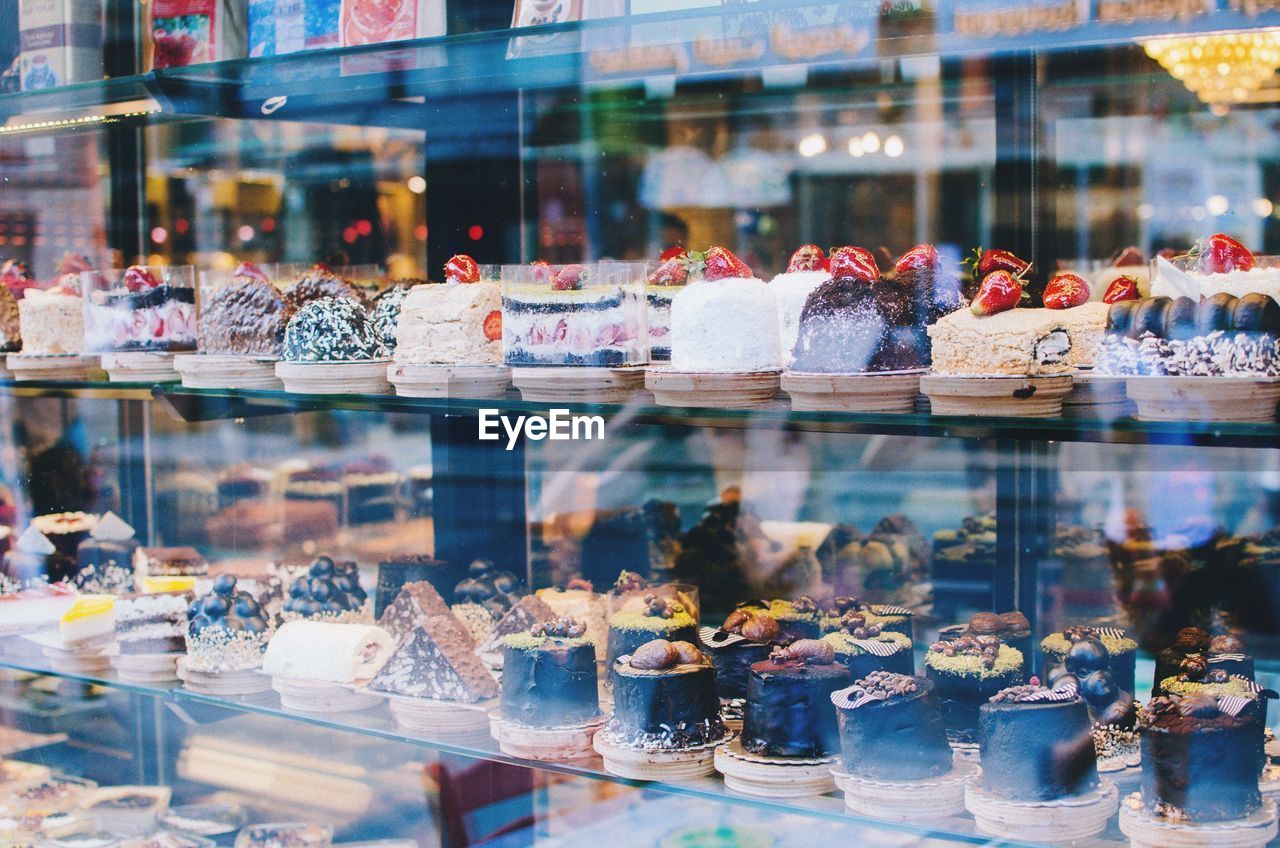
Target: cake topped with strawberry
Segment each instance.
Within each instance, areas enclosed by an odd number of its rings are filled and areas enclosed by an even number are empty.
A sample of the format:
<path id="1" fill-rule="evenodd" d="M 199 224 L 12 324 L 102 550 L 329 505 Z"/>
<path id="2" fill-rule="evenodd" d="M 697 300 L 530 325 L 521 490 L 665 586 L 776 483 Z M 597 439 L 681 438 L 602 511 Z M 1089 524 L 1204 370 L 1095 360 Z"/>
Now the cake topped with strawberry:
<path id="1" fill-rule="evenodd" d="M 672 299 L 672 369 L 681 372 L 755 373 L 780 371 L 783 366 L 776 301 L 769 287 L 755 276 L 749 267 L 724 247 L 712 246 L 704 253 L 690 253 L 690 283 Z"/>
<path id="2" fill-rule="evenodd" d="M 828 259 L 822 248 L 812 244 L 806 244 L 797 249 L 791 257 L 786 271 L 774 277 L 769 286 L 777 304 L 780 341 L 784 362 L 791 362 L 799 332 L 801 316 L 806 301 L 814 290 L 833 276 L 828 269 Z"/>
<path id="3" fill-rule="evenodd" d="M 663 252 L 656 267 L 648 276 L 645 289 L 648 314 L 648 328 L 650 344 L 650 359 L 657 361 L 668 361 L 671 355 L 670 340 L 671 302 L 675 294 L 688 283 L 690 262 L 687 250 L 677 247 Z"/>
<path id="4" fill-rule="evenodd" d="M 394 359 L 399 365 L 499 365 L 502 359 L 501 339 L 502 335 L 501 292 L 492 266 L 480 267 L 471 256 L 461 254 L 451 257 L 444 267 L 445 284 L 416 285 L 409 289 L 400 306 L 398 321 L 394 333 Z"/>
<path id="5" fill-rule="evenodd" d="M 1157 259 L 1155 275 L 1151 283 L 1151 296 L 1177 297 L 1184 296 L 1209 298 L 1217 294 L 1228 294 L 1237 297 L 1258 293 L 1280 300 L 1280 262 L 1271 257 L 1256 257 L 1237 240 L 1226 234 L 1219 233 L 1200 240 L 1186 253 L 1168 260 Z"/>
<path id="6" fill-rule="evenodd" d="M 119 351 L 173 351 L 194 350 L 197 346 L 195 280 L 194 269 L 186 267 L 134 265 L 124 270 L 99 274 L 91 272 L 80 275 L 85 299 L 85 349 L 92 352 Z"/>
<path id="7" fill-rule="evenodd" d="M 506 364 L 514 366 L 536 366 L 540 365 L 614 367 L 645 364 L 649 358 L 643 264 L 615 262 L 555 265 L 539 262 L 531 265 L 502 266 L 502 300 L 500 327 Z"/>
<path id="8" fill-rule="evenodd" d="M 964 306 L 965 300 L 962 294 L 960 276 L 954 268 L 944 261 L 935 246 L 928 244 L 919 244 L 907 251 L 894 263 L 893 278 L 897 289 L 903 293 L 916 312 L 915 323 L 921 327 L 928 326 L 943 316 Z"/>

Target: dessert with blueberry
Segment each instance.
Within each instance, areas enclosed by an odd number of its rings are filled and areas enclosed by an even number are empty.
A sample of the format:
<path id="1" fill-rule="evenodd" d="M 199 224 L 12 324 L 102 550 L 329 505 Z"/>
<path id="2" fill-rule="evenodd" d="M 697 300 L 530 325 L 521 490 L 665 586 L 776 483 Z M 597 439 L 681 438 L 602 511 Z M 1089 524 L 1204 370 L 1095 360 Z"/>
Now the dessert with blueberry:
<path id="1" fill-rule="evenodd" d="M 1046 672 L 1061 664 L 1067 664 L 1072 674 L 1087 673 L 1105 668 L 1109 670 L 1119 688 L 1130 693 L 1134 692 L 1137 642 L 1120 628 L 1075 625 L 1066 627 L 1043 638 L 1040 643 Z M 1068 656 L 1073 658 L 1071 663 L 1066 663 Z"/>
<path id="2" fill-rule="evenodd" d="M 644 643 L 614 661 L 609 667 L 613 693 L 614 713 L 604 730 L 612 741 L 647 750 L 677 750 L 709 744 L 724 738 L 726 730 L 720 716 L 720 704 L 716 692 L 714 667 L 710 659 L 692 642 L 658 638 Z"/>
<path id="3" fill-rule="evenodd" d="M 331 621 L 362 622 L 370 618 L 366 593 L 359 583 L 358 565 L 351 561 L 337 563 L 329 556 L 320 556 L 312 562 L 306 574 L 297 578 L 290 587 L 283 609 L 283 616 L 286 621 L 296 618 Z"/>
<path id="4" fill-rule="evenodd" d="M 832 693 L 831 700 L 836 708 L 840 737 L 841 762 L 846 773 L 874 780 L 897 781 L 923 780 L 945 774 L 952 769 L 952 753 L 932 682 L 924 678 L 884 671 L 873 671 L 848 687 Z"/>
<path id="5" fill-rule="evenodd" d="M 180 274 L 178 269 L 136 265 L 128 268 L 113 282 L 99 275 L 94 278 L 107 282 L 106 288 L 87 290 L 85 296 L 85 349 L 89 351 L 186 351 L 196 349 L 196 299 L 193 279 Z"/>
<path id="6" fill-rule="evenodd" d="M 852 679 L 847 667 L 836 662 L 835 652 L 831 645 L 817 639 L 800 639 L 785 647 L 775 647 L 768 659 L 752 666 L 748 684 L 741 740 L 743 748 L 751 754 L 768 757 L 825 758 L 839 750 L 839 736 L 835 711 L 831 698 L 833 692 L 849 685 Z"/>
<path id="7" fill-rule="evenodd" d="M 595 646 L 588 634 L 585 623 L 565 616 L 531 626 L 528 633 L 506 636 L 501 687 L 501 717 L 507 722 L 532 728 L 549 728 L 579 725 L 592 721 L 600 715 L 597 683 Z"/>
<path id="8" fill-rule="evenodd" d="M 270 633 L 270 626 L 257 599 L 250 592 L 239 589 L 235 575 L 223 574 L 215 578 L 210 592 L 192 602 L 187 613 L 188 624 L 186 633 L 187 667 L 205 673 L 223 673 L 259 668 Z"/>
<path id="9" fill-rule="evenodd" d="M 983 788 L 1009 801 L 1050 801 L 1085 793 L 1099 786 L 1092 729 L 1088 706 L 1071 685 L 1052 689 L 1035 683 L 1002 689 L 981 706 L 979 740 Z"/>
<path id="10" fill-rule="evenodd" d="M 971 741 L 978 728 L 979 708 L 992 696 L 1002 689 L 1020 684 L 1023 680 L 1023 656 L 1019 650 L 1001 642 L 998 636 L 966 633 L 950 639 L 943 639 L 931 645 L 925 655 L 926 676 L 935 684 L 949 734 L 958 741 Z"/>
<path id="11" fill-rule="evenodd" d="M 272 358 L 279 357 L 286 327 L 294 308 L 281 291 L 252 263 L 242 263 L 234 272 L 228 284 L 218 289 L 203 303 L 198 329 L 198 348 L 202 353 Z"/>
<path id="12" fill-rule="evenodd" d="M 522 592 L 520 578 L 512 571 L 500 568 L 489 559 L 476 559 L 469 565 L 467 576 L 454 586 L 453 593 L 457 602 L 473 604 L 483 607 L 495 620 L 501 618 L 511 608 Z"/>
<path id="13" fill-rule="evenodd" d="M 716 671 L 716 686 L 720 698 L 726 701 L 745 699 L 752 666 L 767 659 L 775 645 L 783 640 L 783 632 L 777 621 L 764 609 L 744 607 L 730 613 L 720 628 L 702 628 L 701 641 L 712 660 Z"/>
<path id="14" fill-rule="evenodd" d="M 1239 676 L 1252 680 L 1254 676 L 1254 660 L 1245 653 L 1243 641 L 1237 634 L 1227 632 L 1212 637 L 1209 632 L 1199 627 L 1187 627 L 1180 630 L 1172 644 L 1157 653 L 1153 686 L 1153 694 L 1160 694 L 1163 690 L 1164 681 L 1182 672 L 1184 660 L 1193 655 L 1200 657 L 1209 669 L 1222 671 L 1229 676 Z"/>
<path id="15" fill-rule="evenodd" d="M 850 611 L 843 616 L 836 631 L 823 636 L 823 640 L 835 650 L 837 661 L 847 667 L 855 680 L 863 678 L 875 671 L 884 671 L 907 675 L 914 674 L 914 660 L 911 638 L 896 631 L 887 630 L 863 613 Z"/>
<path id="16" fill-rule="evenodd" d="M 606 662 L 610 668 L 620 656 L 631 653 L 641 645 L 656 639 L 662 639 L 672 642 L 698 642 L 698 624 L 680 602 L 651 593 L 644 596 L 644 608 L 640 610 L 622 610 L 613 615 L 609 621 L 609 629 Z"/>

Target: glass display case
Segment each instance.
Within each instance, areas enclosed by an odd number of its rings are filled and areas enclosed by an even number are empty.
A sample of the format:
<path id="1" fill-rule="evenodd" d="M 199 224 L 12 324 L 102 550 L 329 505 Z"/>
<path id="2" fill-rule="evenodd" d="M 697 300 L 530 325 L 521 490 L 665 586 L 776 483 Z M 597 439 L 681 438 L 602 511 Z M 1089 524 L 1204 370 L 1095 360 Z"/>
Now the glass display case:
<path id="1" fill-rule="evenodd" d="M 1280 756 L 1267 706 L 1280 687 L 1280 596 L 1272 551 L 1280 515 L 1280 307 L 1276 288 L 1280 10 L 1265 2 L 815 2 L 563 4 L 472 2 L 104 3 L 1 6 L 0 147 L 0 553 L 0 846 L 175 847 L 567 845 L 716 846 L 1033 844 L 1263 846 L 1276 838 Z"/>

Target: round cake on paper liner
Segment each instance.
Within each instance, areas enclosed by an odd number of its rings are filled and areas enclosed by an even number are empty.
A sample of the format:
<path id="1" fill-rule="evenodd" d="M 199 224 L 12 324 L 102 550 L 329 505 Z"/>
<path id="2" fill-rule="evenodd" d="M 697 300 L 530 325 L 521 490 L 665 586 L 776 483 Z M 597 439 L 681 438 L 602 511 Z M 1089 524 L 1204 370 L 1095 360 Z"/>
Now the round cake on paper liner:
<path id="1" fill-rule="evenodd" d="M 284 359 L 291 362 L 336 362 L 367 361 L 384 357 L 385 351 L 372 326 L 365 308 L 358 301 L 348 298 L 324 297 L 307 303 L 291 318 L 286 330 L 282 354 Z"/>
<path id="2" fill-rule="evenodd" d="M 420 279 L 407 279 L 396 281 L 388 288 L 375 295 L 370 304 L 371 314 L 370 319 L 375 334 L 379 339 L 386 351 L 391 352 L 396 348 L 397 329 L 404 302 L 412 288 L 428 282 Z"/>
<path id="3" fill-rule="evenodd" d="M 501 684 L 500 714 L 504 720 L 526 727 L 542 728 L 569 727 L 587 723 L 598 717 L 599 711 L 595 648 L 584 623 L 568 617 L 560 618 L 534 625 L 528 633 L 506 636 Z"/>
<path id="4" fill-rule="evenodd" d="M 753 275 L 752 270 L 726 249 L 712 246 L 705 254 L 690 254 L 695 264 L 690 276 L 691 282 L 672 299 L 671 340 L 671 369 L 678 372 L 745 373 L 780 371 L 783 362 L 775 298 L 767 285 Z"/>
<path id="5" fill-rule="evenodd" d="M 257 267 L 249 263 L 243 263 L 236 270 L 228 284 L 214 292 L 203 305 L 198 327 L 198 349 L 203 353 L 266 357 L 279 357 L 287 322 L 295 309 L 281 291 L 274 286 Z"/>
<path id="6" fill-rule="evenodd" d="M 611 664 L 610 669 L 615 711 L 604 731 L 623 744 L 648 750 L 678 750 L 708 744 L 724 738 L 726 730 L 720 715 L 720 703 L 716 693 L 714 665 L 693 642 L 656 639 L 643 644 Z"/>
<path id="7" fill-rule="evenodd" d="M 922 780 L 946 774 L 952 767 L 952 750 L 947 740 L 945 727 L 934 692 L 934 684 L 927 679 L 877 670 L 858 680 L 851 686 L 832 693 L 831 699 L 837 710 L 842 766 L 849 774 L 874 780 L 899 781 Z"/>
<path id="8" fill-rule="evenodd" d="M 984 788 L 1010 801 L 1051 801 L 1085 793 L 1100 786 L 1089 707 L 1071 685 L 1052 689 L 1032 683 L 1003 689 L 981 707 L 979 743 Z"/>
<path id="9" fill-rule="evenodd" d="M 847 668 L 836 662 L 835 651 L 830 645 L 819 640 L 801 639 L 786 647 L 775 648 L 769 659 L 752 666 L 747 692 L 742 737 L 743 748 L 750 753 L 766 757 L 825 758 L 839 750 L 839 733 L 831 693 L 850 685 L 852 678 Z"/>

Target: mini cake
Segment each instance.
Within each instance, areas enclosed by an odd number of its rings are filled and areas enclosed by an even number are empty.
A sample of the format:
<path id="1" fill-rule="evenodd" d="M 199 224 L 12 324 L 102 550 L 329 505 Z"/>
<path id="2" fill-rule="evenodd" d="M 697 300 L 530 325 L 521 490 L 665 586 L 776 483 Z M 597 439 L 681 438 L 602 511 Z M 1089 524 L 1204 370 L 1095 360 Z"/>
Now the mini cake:
<path id="1" fill-rule="evenodd" d="M 822 284 L 832 278 L 824 251 L 816 245 L 808 244 L 802 246 L 791 255 L 786 271 L 774 277 L 768 286 L 774 297 L 777 310 L 780 344 L 784 363 L 790 362 L 796 347 L 802 312 L 811 293 Z"/>
<path id="2" fill-rule="evenodd" d="M 680 372 L 716 372 L 739 373 L 781 371 L 783 359 L 778 330 L 777 306 L 768 285 L 753 276 L 752 270 L 724 248 L 711 247 L 705 255 L 692 254 L 691 282 L 673 298 L 671 316 L 671 368 Z"/>
<path id="3" fill-rule="evenodd" d="M 872 604 L 855 595 L 845 595 L 834 598 L 832 605 L 826 612 L 823 622 L 824 631 L 834 632 L 841 629 L 844 617 L 852 613 L 856 613 L 863 617 L 867 624 L 875 624 L 882 631 L 899 633 L 911 639 L 913 635 L 913 612 L 906 608 L 883 604 Z"/>
<path id="4" fill-rule="evenodd" d="M 333 362 L 370 361 L 384 357 L 386 353 L 370 322 L 367 311 L 361 303 L 353 299 L 325 297 L 305 303 L 290 319 L 286 329 L 281 357 L 289 362 Z"/>
<path id="5" fill-rule="evenodd" d="M 357 526 L 375 523 L 396 521 L 401 500 L 400 493 L 403 480 L 403 475 L 391 468 L 389 461 L 374 459 L 352 464 L 346 467 L 342 475 L 342 483 L 345 495 L 346 521 L 349 526 Z"/>
<path id="6" fill-rule="evenodd" d="M 907 303 L 913 305 L 915 312 L 915 325 L 921 329 L 935 323 L 944 316 L 964 307 L 966 302 L 961 290 L 961 280 L 953 268 L 943 261 L 936 247 L 930 244 L 921 244 L 913 247 L 900 257 L 894 265 L 893 278 L 895 286 Z M 929 345 L 926 336 L 922 341 L 922 350 L 926 357 L 924 365 L 928 364 Z"/>
<path id="7" fill-rule="evenodd" d="M 567 587 L 546 588 L 537 590 L 536 595 L 553 610 L 557 617 L 568 617 L 585 624 L 587 638 L 594 644 L 598 659 L 603 661 L 607 649 L 608 631 L 606 616 L 606 609 L 602 596 L 593 591 L 589 583 L 579 580 L 571 580 Z"/>
<path id="8" fill-rule="evenodd" d="M 116 617 L 116 598 L 111 595 L 81 595 L 75 602 L 61 617 L 58 627 L 59 635 L 64 645 L 70 647 L 79 647 L 108 640 L 114 632 Z"/>
<path id="9" fill-rule="evenodd" d="M 91 568 L 101 574 L 114 570 L 125 570 L 131 584 L 135 551 L 139 548 L 133 528 L 112 512 L 107 512 L 98 521 L 87 539 L 80 542 L 77 548 L 77 564 L 80 574 Z"/>
<path id="10" fill-rule="evenodd" d="M 769 659 L 751 666 L 742 733 L 742 747 L 751 754 L 768 757 L 824 758 L 839 750 L 839 733 L 831 693 L 849 685 L 852 679 L 846 667 L 837 663 L 832 646 L 819 640 L 801 639 L 786 647 L 775 648 Z"/>
<path id="11" fill-rule="evenodd" d="M 119 599 L 116 606 L 115 636 L 121 655 L 182 653 L 186 650 L 187 612 L 194 597 L 194 593 L 148 594 Z"/>
<path id="12" fill-rule="evenodd" d="M 8 576 L 20 582 L 25 582 L 44 578 L 54 583 L 61 577 L 65 577 L 72 570 L 65 558 L 47 537 L 32 524 L 18 538 L 11 549 L 4 553 L 5 572 Z"/>
<path id="13" fill-rule="evenodd" d="M 392 636 L 379 627 L 361 624 L 324 621 L 297 620 L 286 622 L 272 635 L 262 659 L 262 672 L 275 676 L 308 681 L 347 684 L 370 679 L 382 668 L 396 648 Z"/>
<path id="14" fill-rule="evenodd" d="M 785 642 L 800 639 L 819 639 L 822 634 L 823 613 L 811 596 L 803 595 L 793 600 L 774 599 L 768 603 L 767 611 L 777 622 L 783 633 L 781 641 Z"/>
<path id="15" fill-rule="evenodd" d="M 555 271 L 543 265 L 532 269 L 503 267 L 501 322 L 506 363 L 513 366 L 566 365 L 613 367 L 644 364 L 648 359 L 645 306 L 638 288 L 630 279 L 593 279 L 593 273 L 605 277 L 599 266 L 565 265 Z"/>
<path id="16" fill-rule="evenodd" d="M 506 636 L 501 687 L 500 715 L 505 721 L 528 727 L 543 728 L 575 726 L 594 720 L 599 714 L 595 648 L 584 624 L 566 617 L 532 626 L 529 633 Z"/>
<path id="17" fill-rule="evenodd" d="M 291 312 L 295 312 L 308 303 L 325 298 L 342 298 L 354 300 L 363 306 L 365 302 L 364 294 L 351 283 L 335 274 L 326 266 L 317 264 L 310 269 L 285 290 L 284 296 Z"/>
<path id="18" fill-rule="evenodd" d="M 1187 293 L 1182 283 L 1189 279 L 1201 298 L 1211 298 L 1221 294 L 1242 297 L 1251 294 L 1259 294 L 1280 300 L 1280 267 L 1257 267 L 1254 255 L 1235 239 L 1220 233 L 1201 240 L 1185 255 L 1174 257 L 1172 261 L 1157 261 L 1156 275 L 1151 282 L 1151 296 L 1176 296 Z"/>
<path id="19" fill-rule="evenodd" d="M 65 557 L 74 565 L 79 544 L 88 538 L 98 521 L 97 515 L 82 512 L 64 512 L 37 516 L 32 519 L 31 525 L 46 536 L 57 549 L 60 554 Z M 51 581 L 59 579 L 50 574 Z"/>
<path id="20" fill-rule="evenodd" d="M 380 619 L 385 609 L 391 605 L 399 595 L 403 586 L 409 583 L 425 581 L 436 587 L 438 580 L 442 580 L 446 564 L 429 556 L 423 555 L 408 555 L 380 561 L 377 568 L 377 580 L 374 599 L 374 617 Z"/>
<path id="21" fill-rule="evenodd" d="M 963 376 L 1047 376 L 1069 373 L 1072 368 L 1071 341 L 1061 310 L 1017 309 L 977 317 L 970 309 L 959 309 L 927 328 L 932 344 L 932 368 L 935 373 Z"/>
<path id="22" fill-rule="evenodd" d="M 1032 684 L 1002 689 L 981 707 L 979 741 L 983 787 L 1009 801 L 1050 801 L 1085 793 L 1099 786 L 1091 721 L 1088 707 L 1071 686 L 1054 689 Z"/>
<path id="23" fill-rule="evenodd" d="M 17 301 L 21 301 L 27 292 L 37 285 L 26 262 L 12 259 L 0 261 L 0 282 Z"/>
<path id="24" fill-rule="evenodd" d="M 1161 694 L 1164 680 L 1178 675 L 1183 669 L 1183 663 L 1190 655 L 1199 655 L 1207 665 L 1207 669 L 1220 671 L 1229 676 L 1236 675 L 1249 679 L 1254 677 L 1254 659 L 1245 654 L 1242 640 L 1234 634 L 1211 635 L 1199 627 L 1187 627 L 1179 631 L 1173 644 L 1157 653 L 1152 694 Z"/>
<path id="25" fill-rule="evenodd" d="M 280 355 L 285 329 L 293 309 L 283 294 L 251 263 L 242 263 L 236 270 L 229 283 L 212 293 L 202 305 L 198 329 L 198 349 L 204 353 L 275 358 Z"/>
<path id="26" fill-rule="evenodd" d="M 479 268 L 469 256 L 461 255 L 452 258 L 445 266 L 445 284 L 415 286 L 406 296 L 401 307 L 394 348 L 395 362 L 401 365 L 496 365 L 502 363 L 502 294 L 497 281 L 481 281 Z"/>
<path id="27" fill-rule="evenodd" d="M 359 583 L 358 565 L 351 561 L 336 563 L 331 557 L 321 556 L 313 561 L 306 575 L 301 576 L 290 586 L 288 599 L 284 602 L 283 615 L 286 621 L 295 618 L 315 620 L 351 622 L 365 622 L 371 617 L 367 605 L 367 595 Z"/>
<path id="28" fill-rule="evenodd" d="M 188 623 L 186 637 L 188 668 L 205 673 L 235 672 L 258 668 L 270 634 L 270 626 L 257 599 L 250 593 L 238 588 L 236 576 L 223 574 L 214 579 L 211 592 L 194 600 L 187 611 Z"/>
<path id="29" fill-rule="evenodd" d="M 146 266 L 132 266 L 123 272 L 118 281 L 105 289 L 87 289 L 85 297 L 85 349 L 91 351 L 181 351 L 196 349 L 196 302 L 194 286 L 179 281 L 172 268 L 153 269 Z"/>
<path id="30" fill-rule="evenodd" d="M 606 659 L 607 666 L 611 668 L 619 657 L 633 652 L 642 645 L 656 639 L 662 639 L 671 642 L 698 642 L 698 626 L 695 620 L 680 603 L 654 594 L 644 596 L 645 609 L 641 611 L 620 611 L 609 619 L 608 644 Z"/>
<path id="31" fill-rule="evenodd" d="M 59 285 L 47 290 L 31 289 L 19 303 L 19 322 L 24 354 L 38 355 L 80 354 L 85 346 L 84 304 L 78 289 L 72 286 Z"/>
<path id="32" fill-rule="evenodd" d="M 499 685 L 472 650 L 471 639 L 456 621 L 442 617 L 427 619 L 412 630 L 369 684 L 370 689 L 402 696 L 435 700 L 473 703 L 498 696 Z"/>
<path id="33" fill-rule="evenodd" d="M 458 601 L 478 605 L 488 611 L 495 620 L 504 616 L 521 594 L 521 580 L 514 572 L 498 568 L 493 562 L 485 559 L 476 559 L 468 566 L 468 577 L 456 584 L 453 589 L 453 595 Z"/>
<path id="34" fill-rule="evenodd" d="M 652 750 L 677 750 L 708 744 L 724 738 L 726 730 L 720 716 L 720 704 L 716 693 L 714 668 L 709 658 L 690 642 L 656 639 L 638 646 L 632 653 L 620 657 L 610 665 L 614 712 L 604 731 L 613 739 L 625 745 Z"/>
<path id="35" fill-rule="evenodd" d="M 1139 724 L 1142 755 L 1142 802 L 1147 811 L 1197 823 L 1239 820 L 1247 817 L 1262 805 L 1258 781 L 1265 762 L 1263 723 L 1257 698 L 1217 697 L 1204 691 L 1184 695 L 1170 694 L 1153 698 L 1142 712 Z"/>
<path id="36" fill-rule="evenodd" d="M 1219 698 L 1235 696 L 1257 698 L 1259 690 L 1258 684 L 1246 677 L 1230 674 L 1224 669 L 1212 667 L 1202 655 L 1191 654 L 1184 658 L 1177 674 L 1160 680 L 1159 690 L 1164 694 L 1174 694 L 1183 695 L 1201 692 L 1206 692 Z M 1265 714 L 1265 701 L 1261 703 L 1260 713 Z"/>
<path id="37" fill-rule="evenodd" d="M 914 660 L 911 638 L 898 632 L 882 630 L 879 624 L 869 621 L 862 613 L 850 612 L 843 617 L 838 631 L 824 635 L 823 640 L 835 650 L 836 661 L 846 666 L 855 680 L 861 679 L 876 671 L 885 671 L 908 675 L 914 674 Z"/>
<path id="38" fill-rule="evenodd" d="M 423 280 L 399 280 L 373 297 L 370 306 L 370 320 L 374 334 L 380 341 L 385 352 L 393 352 L 396 346 L 397 330 L 404 302 L 412 287 L 427 282 Z"/>
<path id="39" fill-rule="evenodd" d="M 416 581 L 404 584 L 394 602 L 385 609 L 378 620 L 378 625 L 388 632 L 398 644 L 403 643 L 415 629 L 433 620 L 442 619 L 458 624 L 444 600 L 428 581 Z M 472 641 L 467 637 L 466 642 Z"/>
<path id="40" fill-rule="evenodd" d="M 720 629 L 703 628 L 700 635 L 702 643 L 715 665 L 717 691 L 721 700 L 730 701 L 745 698 L 752 666 L 768 659 L 773 647 L 783 638 L 783 632 L 775 619 L 767 611 L 751 608 L 740 608 L 729 615 Z"/>
<path id="41" fill-rule="evenodd" d="M 18 301 L 11 290 L 7 287 L 0 287 L 0 353 L 8 353 L 17 352 L 22 349 L 22 342 L 20 324 L 20 311 Z"/>
<path id="42" fill-rule="evenodd" d="M 688 283 L 690 262 L 687 252 L 677 248 L 674 253 L 661 260 L 659 265 L 647 278 L 645 292 L 648 314 L 648 324 L 651 360 L 668 361 L 671 355 L 671 344 L 670 339 L 672 298 Z"/>
<path id="43" fill-rule="evenodd" d="M 632 573 L 647 581 L 652 576 L 670 574 L 679 550 L 680 518 L 678 505 L 667 501 L 650 499 L 641 506 L 595 511 L 590 529 L 581 540 L 580 568 L 583 577 L 596 585 L 615 584 L 622 573 Z"/>
<path id="44" fill-rule="evenodd" d="M 489 668 L 502 670 L 503 664 L 505 641 L 506 636 L 527 633 L 537 623 L 551 620 L 556 616 L 551 607 L 534 594 L 520 599 L 500 618 L 477 648 L 476 653 Z"/>
<path id="45" fill-rule="evenodd" d="M 141 547 L 135 552 L 134 563 L 136 573 L 140 576 L 148 575 L 159 576 L 199 576 L 208 573 L 208 561 L 193 547 L 181 547 Z"/>
<path id="46" fill-rule="evenodd" d="M 940 629 L 939 634 L 942 639 L 950 639 L 960 635 L 995 636 L 1003 643 L 1017 649 L 1022 656 L 1024 679 L 1030 675 L 1033 646 L 1030 621 L 1021 612 L 1013 611 L 1001 614 L 986 612 L 972 614 L 968 623 L 961 625 L 952 625 Z"/>
<path id="47" fill-rule="evenodd" d="M 1091 660 L 1087 665 L 1088 671 L 1099 670 L 1103 665 L 1110 670 L 1117 686 L 1122 690 L 1131 693 L 1135 691 L 1135 675 L 1137 642 L 1121 629 L 1106 627 L 1071 626 L 1042 638 L 1041 644 L 1045 672 L 1063 663 L 1072 651 L 1077 652 L 1082 660 Z M 1079 643 L 1088 643 L 1095 639 L 1105 648 L 1106 658 L 1095 658 L 1096 651 L 1090 643 L 1078 648 Z"/>
<path id="48" fill-rule="evenodd" d="M 284 488 L 284 497 L 286 501 L 322 502 L 332 504 L 334 508 L 335 516 L 339 516 L 343 513 L 344 501 L 344 492 L 340 472 L 332 468 L 309 468 L 294 471 L 290 473 Z"/>
<path id="49" fill-rule="evenodd" d="M 978 728 L 979 707 L 998 691 L 1023 683 L 1023 657 L 1020 651 L 1002 643 L 997 636 L 964 634 L 953 639 L 934 642 L 925 655 L 926 674 L 935 684 L 949 734 L 960 741 L 969 741 Z"/>
<path id="50" fill-rule="evenodd" d="M 846 773 L 874 780 L 895 781 L 923 780 L 945 774 L 952 769 L 952 753 L 932 682 L 924 678 L 876 670 L 850 686 L 832 693 L 831 700 L 836 708 L 840 737 L 841 762 Z"/>

